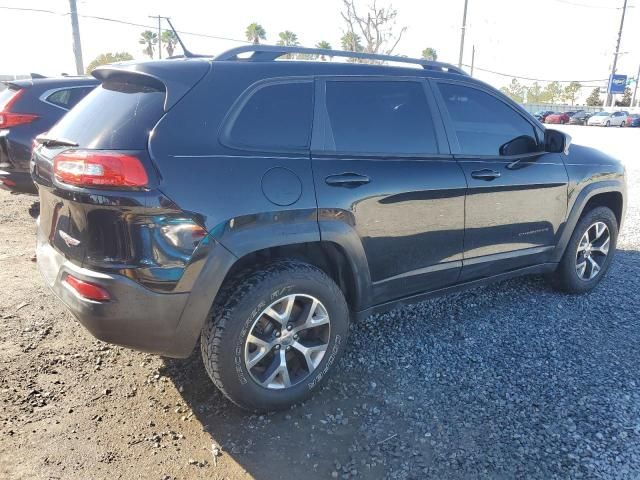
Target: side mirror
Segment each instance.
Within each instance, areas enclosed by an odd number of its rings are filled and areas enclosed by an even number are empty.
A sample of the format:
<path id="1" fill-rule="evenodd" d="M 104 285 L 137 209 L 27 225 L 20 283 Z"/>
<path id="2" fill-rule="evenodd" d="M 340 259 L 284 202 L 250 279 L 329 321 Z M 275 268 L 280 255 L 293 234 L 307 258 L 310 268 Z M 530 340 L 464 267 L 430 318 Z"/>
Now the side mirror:
<path id="1" fill-rule="evenodd" d="M 545 151 L 549 153 L 563 153 L 568 154 L 569 149 L 571 142 L 571 137 L 567 134 L 563 132 L 557 130 L 547 129 L 544 135 Z"/>
<path id="2" fill-rule="evenodd" d="M 499 153 L 502 156 L 508 156 L 521 155 L 534 152 L 539 151 L 537 143 L 533 137 L 526 135 L 522 135 L 511 140 L 500 146 Z"/>

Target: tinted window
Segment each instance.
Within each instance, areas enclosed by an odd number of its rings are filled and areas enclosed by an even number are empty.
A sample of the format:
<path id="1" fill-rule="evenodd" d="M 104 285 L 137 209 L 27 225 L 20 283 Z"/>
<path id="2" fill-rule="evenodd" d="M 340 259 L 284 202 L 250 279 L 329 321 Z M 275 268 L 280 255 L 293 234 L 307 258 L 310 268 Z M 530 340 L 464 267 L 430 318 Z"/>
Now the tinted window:
<path id="1" fill-rule="evenodd" d="M 438 151 L 433 123 L 422 83 L 415 82 L 395 81 L 328 81 L 326 85 L 326 103 L 330 127 L 325 140 L 325 149 L 346 152 L 381 153 L 437 153 Z"/>
<path id="2" fill-rule="evenodd" d="M 91 91 L 94 87 L 77 87 L 62 90 L 58 90 L 47 97 L 47 101 L 63 108 L 70 109 L 74 106 Z"/>
<path id="3" fill-rule="evenodd" d="M 491 95 L 480 90 L 460 85 L 440 83 L 439 87 L 454 127 L 462 153 L 473 155 L 499 155 L 501 146 L 506 144 L 517 137 L 526 136 L 532 139 L 536 138 L 533 126 L 509 106 Z M 520 142 L 519 145 L 529 145 L 526 151 L 510 152 L 513 153 L 529 153 L 536 150 L 535 141 Z"/>
<path id="4" fill-rule="evenodd" d="M 51 137 L 61 138 L 77 142 L 80 147 L 99 149 L 146 149 L 148 135 L 163 114 L 165 91 L 158 88 L 126 82 L 105 82 L 90 93 L 56 124 L 50 132 Z"/>
<path id="5" fill-rule="evenodd" d="M 254 92 L 246 102 L 233 122 L 229 131 L 229 138 L 233 145 L 278 150 L 287 149 L 302 149 L 308 147 L 311 130 L 312 116 L 312 82 L 293 82 L 269 85 L 261 88 Z"/>

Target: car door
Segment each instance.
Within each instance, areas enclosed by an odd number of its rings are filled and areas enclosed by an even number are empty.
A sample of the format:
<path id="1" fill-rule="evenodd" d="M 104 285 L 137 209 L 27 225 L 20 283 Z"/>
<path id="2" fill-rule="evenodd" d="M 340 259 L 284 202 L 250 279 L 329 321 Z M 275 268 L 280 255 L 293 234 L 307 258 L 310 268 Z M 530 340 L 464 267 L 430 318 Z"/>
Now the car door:
<path id="1" fill-rule="evenodd" d="M 465 174 L 468 186 L 465 208 L 465 239 L 463 268 L 461 280 L 469 280 L 546 262 L 557 240 L 559 231 L 566 217 L 568 177 L 561 153 L 544 153 L 543 142 L 543 131 L 527 118 L 524 112 L 494 92 L 476 84 L 453 81 L 437 81 L 434 90 L 442 111 L 452 151 Z"/>
<path id="2" fill-rule="evenodd" d="M 364 253 L 368 265 L 372 296 L 370 303 L 379 303 L 455 283 L 460 273 L 463 248 L 465 176 L 449 152 L 443 127 L 429 85 L 420 78 L 358 77 L 325 77 L 317 79 L 316 108 L 312 146 L 312 163 L 318 205 L 320 232 L 323 240 L 341 239 L 356 244 Z"/>

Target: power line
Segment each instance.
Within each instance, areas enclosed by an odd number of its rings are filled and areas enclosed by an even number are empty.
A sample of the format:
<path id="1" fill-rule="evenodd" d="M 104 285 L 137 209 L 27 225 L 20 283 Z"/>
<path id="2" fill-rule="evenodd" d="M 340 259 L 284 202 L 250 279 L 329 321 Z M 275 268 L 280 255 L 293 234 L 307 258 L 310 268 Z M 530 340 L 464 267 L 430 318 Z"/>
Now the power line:
<path id="1" fill-rule="evenodd" d="M 0 6 L 0 9 L 12 10 L 30 12 L 46 13 L 63 16 L 69 15 L 69 13 L 61 13 L 49 10 L 44 9 L 28 8 L 18 7 Z"/>
<path id="2" fill-rule="evenodd" d="M 154 26 L 127 21 L 113 18 L 98 16 L 78 14 L 79 17 L 83 18 L 103 21 L 150 29 L 156 29 L 158 26 Z M 250 44 L 250 41 L 228 37 L 219 36 L 201 33 L 177 30 L 177 33 L 194 36 L 219 40 L 231 41 Z M 24 8 L 18 7 L 0 6 L 0 9 L 45 13 L 63 16 L 69 15 L 69 13 L 64 13 L 41 9 Z"/>
<path id="3" fill-rule="evenodd" d="M 507 73 L 499 72 L 492 70 L 484 68 L 479 67 L 474 65 L 474 69 L 493 74 L 501 76 L 519 79 L 532 81 L 549 82 L 567 83 L 576 82 L 582 83 L 599 82 L 605 82 L 609 79 L 599 79 L 577 80 L 566 80 L 544 79 L 522 76 Z M 462 66 L 469 68 L 472 66 L 465 64 Z"/>
<path id="4" fill-rule="evenodd" d="M 593 5 L 576 2 L 575 2 L 568 0 L 553 0 L 559 3 L 567 4 L 567 5 L 583 7 L 588 8 L 599 9 L 618 10 L 621 8 L 619 7 L 615 7 L 600 5 Z"/>

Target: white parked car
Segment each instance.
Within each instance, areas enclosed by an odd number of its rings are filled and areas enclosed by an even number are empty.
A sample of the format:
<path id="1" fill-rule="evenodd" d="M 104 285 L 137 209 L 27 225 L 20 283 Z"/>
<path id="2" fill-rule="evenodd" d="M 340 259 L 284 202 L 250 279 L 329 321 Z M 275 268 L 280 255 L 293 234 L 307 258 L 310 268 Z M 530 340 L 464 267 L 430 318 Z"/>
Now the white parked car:
<path id="1" fill-rule="evenodd" d="M 587 125 L 594 126 L 592 125 L 601 126 L 625 126 L 626 118 L 627 120 L 628 113 L 623 111 L 610 112 L 606 112 L 602 111 L 595 114 L 588 119 Z"/>

